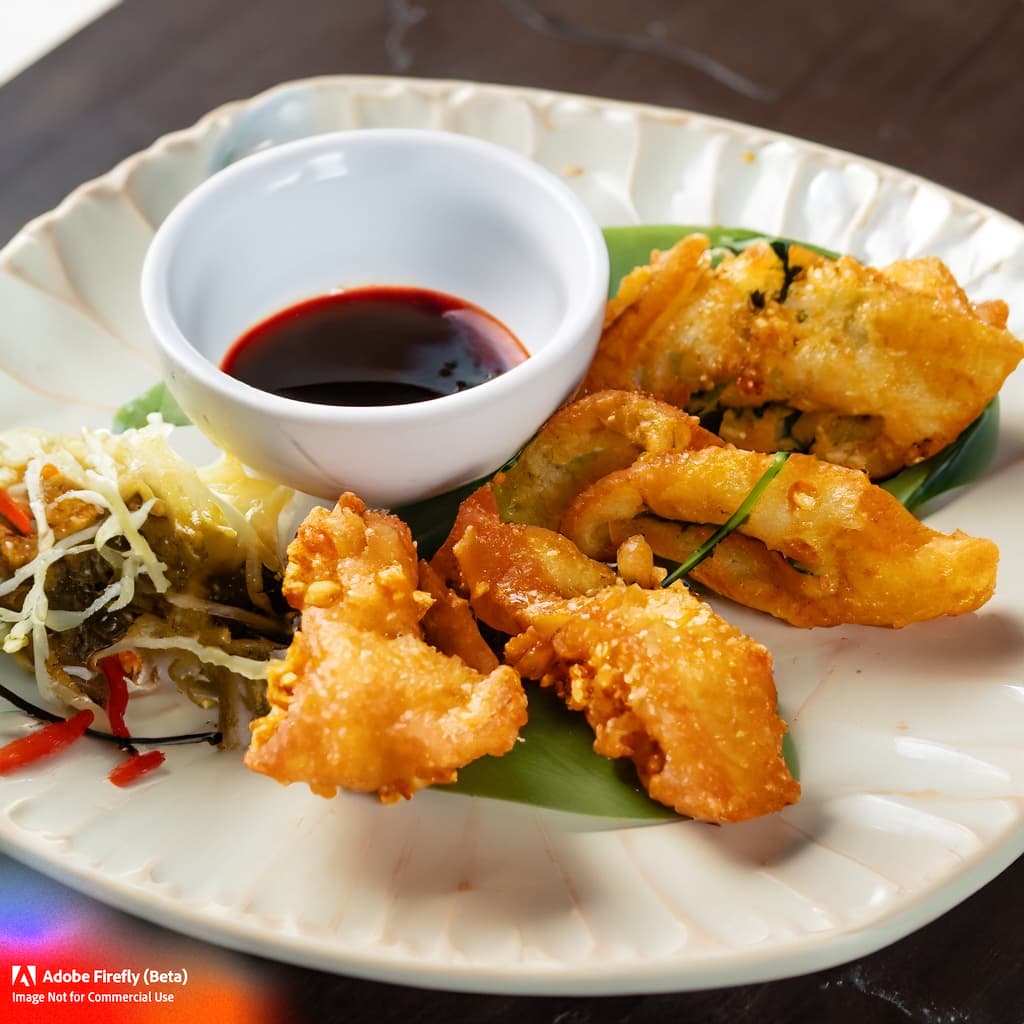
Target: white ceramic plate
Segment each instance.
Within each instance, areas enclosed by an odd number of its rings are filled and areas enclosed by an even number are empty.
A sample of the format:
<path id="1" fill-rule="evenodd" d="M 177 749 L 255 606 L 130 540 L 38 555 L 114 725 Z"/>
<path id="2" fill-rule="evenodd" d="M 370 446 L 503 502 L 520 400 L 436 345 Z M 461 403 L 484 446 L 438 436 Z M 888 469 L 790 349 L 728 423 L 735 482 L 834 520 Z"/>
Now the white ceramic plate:
<path id="1" fill-rule="evenodd" d="M 934 526 L 992 536 L 1003 550 L 999 593 L 980 614 L 893 631 L 850 628 L 799 631 L 730 606 L 725 614 L 774 650 L 782 708 L 792 721 L 805 791 L 799 804 L 770 819 L 721 829 L 684 821 L 629 829 L 431 791 L 395 808 L 350 795 L 327 801 L 245 772 L 237 756 L 197 747 L 169 750 L 168 769 L 128 791 L 107 784 L 111 751 L 86 742 L 72 755 L 0 782 L 0 837 L 6 850 L 67 883 L 144 917 L 215 942 L 329 970 L 436 987 L 524 992 L 600 993 L 686 989 L 754 981 L 814 970 L 872 951 L 933 919 L 988 881 L 1024 850 L 1024 670 L 1024 542 L 1017 522 L 1024 475 L 1024 381 L 1019 373 L 1004 389 L 1002 444 L 994 473 L 931 517 Z M 54 429 L 107 424 L 115 407 L 152 384 L 157 374 L 137 296 L 139 267 L 153 228 L 191 187 L 218 168 L 256 147 L 316 132 L 359 126 L 424 126 L 484 136 L 526 153 L 565 176 L 601 222 L 723 223 L 801 238 L 879 262 L 931 252 L 946 260 L 974 298 L 1003 297 L 1011 303 L 1015 332 L 1024 333 L 1024 228 L 997 213 L 895 169 L 760 130 L 686 113 L 527 90 L 459 83 L 333 77 L 296 83 L 218 110 L 74 192 L 58 209 L 29 225 L 0 255 L 0 427 L 31 424 Z M 4 715 L 0 738 L 21 728 L 18 715 Z M 19 672 L 7 661 L 0 670 L 9 683 Z"/>

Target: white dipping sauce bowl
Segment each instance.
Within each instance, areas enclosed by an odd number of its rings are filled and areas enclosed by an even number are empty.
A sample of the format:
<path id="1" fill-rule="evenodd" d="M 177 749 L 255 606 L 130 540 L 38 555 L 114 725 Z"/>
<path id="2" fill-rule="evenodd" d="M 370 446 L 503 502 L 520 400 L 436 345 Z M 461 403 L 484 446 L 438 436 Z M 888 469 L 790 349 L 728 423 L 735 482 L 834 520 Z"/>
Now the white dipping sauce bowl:
<path id="1" fill-rule="evenodd" d="M 330 499 L 352 489 L 371 505 L 391 507 L 441 493 L 496 469 L 521 447 L 578 384 L 592 358 L 600 333 L 610 272 L 602 233 L 580 201 L 562 181 L 529 160 L 494 144 L 444 132 L 380 129 L 319 135 L 258 153 L 213 176 L 186 197 L 161 225 L 146 256 L 142 273 L 142 300 L 170 390 L 193 422 L 218 445 L 255 470 L 310 494 Z M 417 403 L 369 407 L 321 405 L 280 397 L 252 387 L 218 369 L 230 346 L 253 326 L 295 303 L 343 289 L 376 285 L 412 286 L 448 293 L 480 306 L 508 326 L 531 354 L 523 363 L 475 388 Z"/>

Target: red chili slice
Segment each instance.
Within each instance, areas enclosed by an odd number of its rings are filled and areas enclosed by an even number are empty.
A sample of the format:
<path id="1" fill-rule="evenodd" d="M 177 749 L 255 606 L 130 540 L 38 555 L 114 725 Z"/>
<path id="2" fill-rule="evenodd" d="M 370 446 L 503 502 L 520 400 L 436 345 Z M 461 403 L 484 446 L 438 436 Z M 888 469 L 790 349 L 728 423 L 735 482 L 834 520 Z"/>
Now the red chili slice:
<path id="1" fill-rule="evenodd" d="M 60 752 L 81 737 L 92 723 L 94 716 L 92 711 L 83 710 L 65 720 L 53 722 L 30 734 L 16 739 L 0 747 L 0 775 L 8 774 Z"/>
<path id="2" fill-rule="evenodd" d="M 14 500 L 5 489 L 0 488 L 0 515 L 3 515 L 18 532 L 27 536 L 33 532 L 33 521 L 23 509 Z"/>
<path id="3" fill-rule="evenodd" d="M 110 655 L 99 660 L 99 665 L 105 675 L 108 685 L 108 697 L 105 709 L 109 720 L 112 733 L 116 736 L 126 738 L 131 737 L 124 718 L 128 700 L 128 691 L 125 673 L 118 655 Z"/>
<path id="4" fill-rule="evenodd" d="M 111 783 L 120 787 L 128 786 L 140 777 L 157 768 L 165 761 L 165 754 L 157 749 L 143 754 L 133 754 L 119 764 L 109 773 L 108 778 Z"/>

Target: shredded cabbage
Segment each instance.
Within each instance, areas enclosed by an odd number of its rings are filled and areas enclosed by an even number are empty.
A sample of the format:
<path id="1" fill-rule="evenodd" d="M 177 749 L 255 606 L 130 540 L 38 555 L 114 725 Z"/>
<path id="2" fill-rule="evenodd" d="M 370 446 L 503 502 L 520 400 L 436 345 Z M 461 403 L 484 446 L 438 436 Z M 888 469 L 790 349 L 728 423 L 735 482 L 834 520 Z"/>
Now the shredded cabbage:
<path id="1" fill-rule="evenodd" d="M 102 657 L 128 650 L 165 650 L 182 651 L 194 654 L 202 663 L 218 666 L 251 680 L 266 680 L 268 662 L 228 654 L 221 648 L 201 644 L 187 636 L 170 636 L 166 637 L 134 635 L 96 653 L 98 657 Z"/>
<path id="2" fill-rule="evenodd" d="M 29 653 L 41 697 L 77 707 L 94 706 L 88 688 L 99 657 L 131 649 L 146 661 L 146 652 L 178 652 L 210 667 L 213 677 L 228 672 L 244 686 L 265 679 L 267 658 L 287 628 L 264 589 L 265 573 L 280 574 L 284 555 L 278 524 L 295 495 L 290 489 L 251 476 L 236 459 L 226 456 L 207 468 L 197 469 L 171 448 L 172 426 L 152 417 L 146 426 L 119 434 L 85 429 L 74 435 L 55 435 L 27 429 L 0 434 L 0 485 L 27 501 L 35 527 L 35 552 L 24 565 L 10 566 L 0 554 L 0 637 L 4 653 Z M 59 638 L 86 627 L 94 617 L 123 613 L 152 615 L 155 607 L 167 611 L 161 636 L 122 628 L 120 640 L 92 646 L 85 664 L 60 664 L 54 650 Z M 61 608 L 62 594 L 47 591 L 51 574 L 64 560 L 92 555 L 109 567 L 108 579 L 80 609 Z M 207 593 L 213 581 L 238 577 L 249 607 L 236 607 Z M 219 619 L 232 621 L 254 634 L 266 634 L 262 642 L 248 639 L 237 644 Z M 61 537 L 61 512 L 71 518 L 75 510 L 94 521 Z M 138 683 L 153 681 L 152 663 L 138 674 Z M 232 647 L 257 648 L 261 657 L 242 656 Z M 47 481 L 59 476 L 61 491 L 47 494 Z"/>

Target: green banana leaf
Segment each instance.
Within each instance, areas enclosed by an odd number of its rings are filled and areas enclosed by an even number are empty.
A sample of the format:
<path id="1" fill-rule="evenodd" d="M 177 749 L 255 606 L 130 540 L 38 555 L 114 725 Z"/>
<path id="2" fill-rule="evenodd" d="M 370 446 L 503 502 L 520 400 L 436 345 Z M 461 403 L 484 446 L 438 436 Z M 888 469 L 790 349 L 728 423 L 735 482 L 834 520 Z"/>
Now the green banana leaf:
<path id="1" fill-rule="evenodd" d="M 520 741 L 510 753 L 500 758 L 484 757 L 459 770 L 457 783 L 443 787 L 443 791 L 530 804 L 546 808 L 599 817 L 656 821 L 678 817 L 672 810 L 651 800 L 641 786 L 630 762 L 602 757 L 593 752 L 594 735 L 582 714 L 568 710 L 553 692 L 528 683 L 528 722 L 520 734 Z"/>
<path id="2" fill-rule="evenodd" d="M 113 433 L 121 433 L 129 429 L 140 428 L 146 425 L 148 416 L 153 413 L 158 413 L 165 422 L 178 426 L 190 425 L 191 421 L 180 407 L 164 382 L 160 381 L 145 392 L 120 407 L 115 413 L 112 425 Z"/>
<path id="3" fill-rule="evenodd" d="M 729 227 L 706 227 L 686 225 L 639 225 L 605 228 L 603 231 L 609 254 L 610 265 L 609 296 L 617 294 L 622 278 L 634 268 L 649 263 L 651 251 L 669 249 L 684 236 L 700 232 L 708 237 L 712 247 L 740 251 L 755 241 L 766 239 L 787 244 L 789 240 L 770 237 L 761 232 Z M 801 242 L 804 247 L 834 259 L 837 253 Z"/>
<path id="4" fill-rule="evenodd" d="M 443 787 L 443 791 L 523 803 L 576 814 L 638 822 L 678 819 L 676 812 L 648 798 L 630 762 L 602 757 L 593 751 L 594 734 L 581 713 L 570 711 L 553 692 L 528 683 L 528 722 L 520 734 L 520 741 L 512 751 L 500 758 L 484 757 L 459 770 L 457 783 Z M 783 740 L 782 752 L 793 776 L 799 778 L 799 766 L 795 745 L 787 732 Z"/>
<path id="5" fill-rule="evenodd" d="M 482 758 L 460 771 L 458 782 L 441 791 L 501 799 L 607 819 L 651 821 L 677 817 L 671 810 L 647 798 L 630 764 L 593 753 L 593 735 L 582 715 L 568 711 L 555 695 L 534 685 L 529 687 L 529 720 L 516 747 L 502 758 Z M 883 484 L 912 511 L 952 487 L 960 487 L 981 477 L 992 460 L 998 429 L 998 405 L 995 401 L 951 447 Z M 610 295 L 617 291 L 622 277 L 636 266 L 648 263 L 652 249 L 667 249 L 683 236 L 699 231 L 708 235 L 714 247 L 737 251 L 765 236 L 758 232 L 732 228 L 670 225 L 644 225 L 604 229 L 611 264 Z M 478 480 L 450 492 L 394 510 L 410 525 L 423 557 L 430 557 L 447 535 L 461 501 L 485 480 Z M 119 410 L 115 420 L 117 430 L 145 424 L 149 412 L 160 412 L 173 423 L 187 422 L 162 383 Z M 782 751 L 795 778 L 800 774 L 797 755 L 790 735 L 786 734 Z M 832 258 L 836 253 L 800 243 Z M 790 240 L 769 238 L 776 245 L 788 245 Z"/>
<path id="6" fill-rule="evenodd" d="M 950 446 L 928 459 L 903 471 L 880 484 L 913 513 L 941 494 L 977 481 L 991 465 L 995 455 L 999 429 L 999 399 L 997 394 L 978 418 Z"/>

